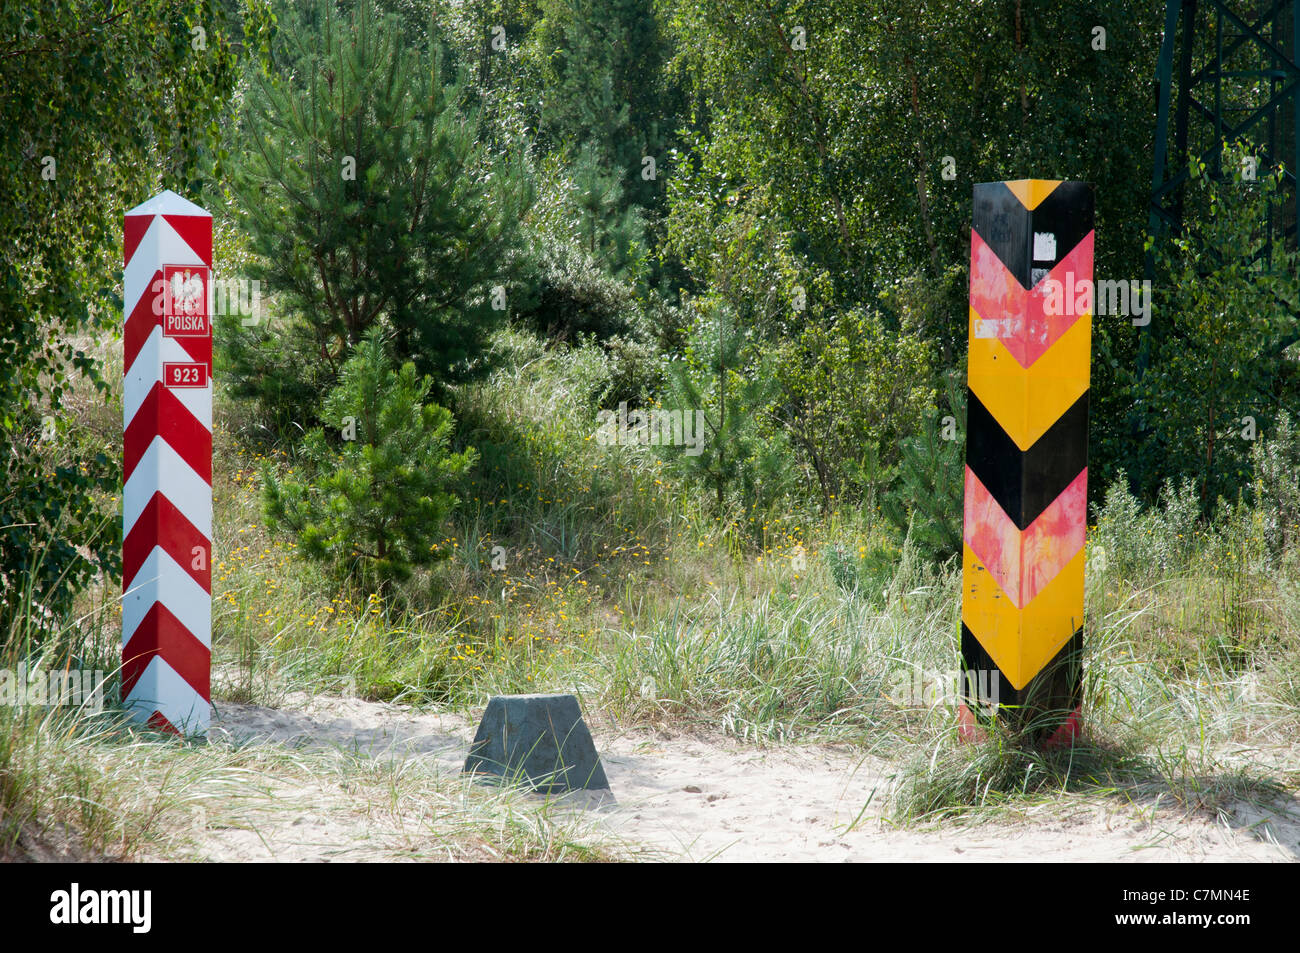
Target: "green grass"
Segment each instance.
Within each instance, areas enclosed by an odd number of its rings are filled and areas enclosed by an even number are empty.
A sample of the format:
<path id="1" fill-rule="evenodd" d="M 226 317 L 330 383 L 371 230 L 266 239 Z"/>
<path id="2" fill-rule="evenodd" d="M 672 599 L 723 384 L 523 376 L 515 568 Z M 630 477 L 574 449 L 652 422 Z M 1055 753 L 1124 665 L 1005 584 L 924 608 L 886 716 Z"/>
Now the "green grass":
<path id="1" fill-rule="evenodd" d="M 220 568 L 218 646 L 246 681 L 234 697 L 271 699 L 274 683 L 330 692 L 345 682 L 364 696 L 472 707 L 499 693 L 562 689 L 626 722 L 685 722 L 755 741 L 847 741 L 901 766 L 893 813 L 899 819 L 924 819 L 1060 792 L 1129 792 L 1162 783 L 1174 800 L 1218 804 L 1234 792 L 1268 791 L 1295 781 L 1293 768 L 1243 774 L 1223 753 L 1247 738 L 1275 748 L 1296 725 L 1296 581 L 1265 566 L 1248 521 L 1207 528 L 1188 523 L 1184 507 L 1141 519 L 1141 541 L 1125 543 L 1117 515 L 1104 516 L 1096 534 L 1113 558 L 1089 569 L 1085 741 L 1072 758 L 1034 755 L 1003 738 L 972 747 L 955 739 L 951 703 L 898 704 L 889 687 L 910 668 L 938 674 L 957 669 L 958 569 L 929 566 L 870 514 L 850 511 L 757 526 L 762 548 L 746 544 L 751 528 L 710 516 L 646 449 L 598 446 L 591 439 L 602 376 L 593 351 L 545 351 L 521 336 L 512 336 L 515 363 L 461 395 L 467 440 L 484 451 L 477 495 L 466 497 L 452 527 L 435 541 L 452 554 L 400 611 L 380 605 L 368 594 L 339 591 L 260 528 L 253 462 L 229 476 L 229 495 L 219 511 L 219 551 L 239 553 L 236 566 Z M 505 569 L 492 570 L 493 546 L 504 547 Z M 1236 690 L 1244 678 L 1255 686 L 1249 699 Z"/>
<path id="2" fill-rule="evenodd" d="M 268 535 L 260 514 L 259 469 L 264 455 L 288 471 L 291 457 L 235 440 L 240 409 L 218 399 L 215 436 L 214 694 L 217 701 L 280 705 L 290 692 L 344 694 L 469 711 L 499 692 L 572 691 L 587 708 L 628 724 L 679 725 L 722 731 L 753 744 L 836 742 L 894 766 L 886 809 L 893 823 L 911 825 L 1023 816 L 1046 803 L 1097 799 L 1121 805 L 1216 812 L 1239 800 L 1268 805 L 1300 785 L 1296 738 L 1300 720 L 1300 558 L 1267 559 L 1254 520 L 1239 512 L 1212 526 L 1187 522 L 1185 507 L 1147 513 L 1120 499 L 1101 513 L 1089 559 L 1083 740 L 1067 752 L 1039 753 L 997 728 L 983 744 L 958 739 L 951 697 L 901 699 L 894 689 L 910 672 L 949 673 L 958 667 L 959 568 L 930 566 L 868 511 L 720 518 L 670 476 L 648 448 L 600 446 L 590 439 L 606 370 L 594 350 L 545 350 L 522 334 L 504 337 L 511 363 L 458 396 L 462 433 L 483 456 L 452 523 L 429 534 L 448 557 L 389 600 L 339 584 L 296 554 L 292 541 Z M 594 860 L 622 854 L 565 814 L 500 791 L 471 790 L 421 764 L 267 746 L 182 746 L 112 724 L 0 711 L 1 850 L 42 837 L 67 840 L 88 856 L 197 856 L 196 821 L 255 832 L 277 822 L 279 789 L 307 786 L 341 819 L 364 803 L 391 833 L 376 849 L 402 856 Z M 113 661 L 119 611 L 111 587 L 90 600 L 59 651 Z M 413 804 L 442 805 L 424 820 Z"/>
<path id="3" fill-rule="evenodd" d="M 63 857 L 82 860 L 199 859 L 211 856 L 213 832 L 242 831 L 268 845 L 268 852 L 284 850 L 282 833 L 303 813 L 356 835 L 339 856 L 384 859 L 606 860 L 621 856 L 622 846 L 608 835 L 596 835 L 578 817 L 552 802 L 538 803 L 514 790 L 485 787 L 411 762 L 386 761 L 335 750 L 296 750 L 268 744 L 233 744 L 220 740 L 196 746 L 130 727 L 113 711 L 90 719 L 55 710 L 17 714 L 11 709 L 0 712 L 0 860 Z"/>

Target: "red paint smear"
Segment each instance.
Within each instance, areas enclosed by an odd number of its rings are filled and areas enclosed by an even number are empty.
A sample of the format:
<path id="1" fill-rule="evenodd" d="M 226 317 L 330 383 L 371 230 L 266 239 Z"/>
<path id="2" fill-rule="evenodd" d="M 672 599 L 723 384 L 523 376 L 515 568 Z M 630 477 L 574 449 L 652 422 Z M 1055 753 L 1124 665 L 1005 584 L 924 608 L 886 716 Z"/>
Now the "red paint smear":
<path id="1" fill-rule="evenodd" d="M 1072 746 L 1082 733 L 1081 708 L 1077 707 L 1069 715 L 1064 724 L 1055 731 L 1041 744 L 1042 750 L 1052 750 Z"/>
<path id="2" fill-rule="evenodd" d="M 1022 534 L 968 465 L 965 470 L 964 518 L 964 540 L 1017 608 L 1024 608 L 1047 586 L 1082 548 L 1086 534 L 1086 505 L 1087 469 L 1082 471 Z"/>
<path id="3" fill-rule="evenodd" d="M 959 739 L 966 743 L 982 743 L 988 740 L 988 733 L 979 723 L 967 705 L 961 703 L 958 707 L 958 731 Z"/>
<path id="4" fill-rule="evenodd" d="M 997 585 L 1019 607 L 1021 546 L 1021 533 L 1007 514 L 967 465 L 965 470 L 964 515 L 964 540 L 990 573 Z"/>
<path id="5" fill-rule="evenodd" d="M 1026 605 L 1047 586 L 1083 547 L 1086 535 L 1087 471 L 1086 467 L 1043 513 L 1027 528 L 1022 537 L 1021 554 L 1022 575 L 1021 590 Z"/>
<path id="6" fill-rule="evenodd" d="M 1072 746 L 1082 733 L 1081 708 L 1075 708 L 1067 717 L 1064 723 L 1041 743 L 1040 748 L 1047 751 Z M 958 707 L 958 739 L 965 743 L 985 743 L 989 737 L 988 732 L 980 725 L 968 706 L 961 703 Z"/>
<path id="7" fill-rule="evenodd" d="M 1032 291 L 1026 291 L 994 252 L 973 229 L 971 241 L 970 306 L 1024 368 L 1032 366 L 1082 315 L 1072 313 L 1047 314 L 1046 280 L 1050 279 L 1063 283 L 1065 311 L 1072 311 L 1076 288 L 1065 284 L 1067 272 L 1073 273 L 1074 286 L 1093 277 L 1094 232 L 1089 232 L 1050 272 Z"/>

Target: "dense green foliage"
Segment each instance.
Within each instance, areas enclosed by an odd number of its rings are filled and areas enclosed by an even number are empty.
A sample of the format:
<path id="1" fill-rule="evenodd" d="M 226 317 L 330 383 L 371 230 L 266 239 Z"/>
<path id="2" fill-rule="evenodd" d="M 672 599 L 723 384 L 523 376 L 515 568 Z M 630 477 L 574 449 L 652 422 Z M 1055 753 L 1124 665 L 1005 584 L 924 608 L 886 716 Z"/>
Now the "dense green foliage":
<path id="1" fill-rule="evenodd" d="M 944 417 L 933 415 L 923 421 L 917 434 L 901 441 L 897 479 L 885 495 L 881 509 L 898 533 L 911 539 L 922 554 L 935 561 L 945 561 L 960 554 L 962 541 L 961 519 L 964 488 L 964 446 L 957 423 L 965 417 L 964 395 L 950 377 L 946 382 Z"/>
<path id="2" fill-rule="evenodd" d="M 113 332 L 121 322 L 121 302 L 114 289 L 120 278 L 122 213 L 163 187 L 195 193 L 218 171 L 224 151 L 216 123 L 236 84 L 234 45 L 242 28 L 227 5 L 206 0 L 145 0 L 127 5 L 80 0 L 56 5 L 7 4 L 0 15 L 0 309 L 0 581 L 0 633 L 17 605 L 28 599 L 57 618 L 100 570 L 112 571 L 119 561 L 120 530 L 111 499 L 120 492 L 120 470 L 112 442 L 77 429 L 71 414 L 77 393 L 91 390 L 99 401 L 110 391 L 93 356 L 95 339 Z M 252 40 L 265 23 L 263 12 L 253 8 L 246 19 Z"/>
<path id="3" fill-rule="evenodd" d="M 712 495 L 716 510 L 726 514 L 728 508 L 749 520 L 766 515 L 788 486 L 789 478 L 784 442 L 770 427 L 771 406 L 776 398 L 771 357 L 762 355 L 753 345 L 752 338 L 739 329 L 728 305 L 709 301 L 699 312 L 682 359 L 672 363 L 664 406 L 669 411 L 692 417 L 699 446 L 671 445 L 664 452 L 687 482 Z"/>
<path id="4" fill-rule="evenodd" d="M 1250 483 L 1251 447 L 1261 430 L 1270 430 L 1278 405 L 1292 405 L 1298 381 L 1289 346 L 1299 339 L 1296 316 L 1300 309 L 1300 257 L 1278 248 L 1271 261 L 1250 259 L 1242 250 L 1253 247 L 1253 233 L 1271 206 L 1278 213 L 1283 203 L 1277 176 L 1267 175 L 1252 183 L 1229 178 L 1218 184 L 1197 167 L 1190 202 L 1200 209 L 1198 228 L 1174 239 L 1161 256 L 1162 270 L 1153 321 L 1149 369 L 1142 377 L 1130 376 L 1140 412 L 1135 416 L 1145 439 L 1133 442 L 1130 464 L 1146 473 L 1190 478 L 1196 483 L 1202 507 L 1207 509 L 1221 495 L 1232 497 Z M 1240 169 L 1238 148 L 1224 158 L 1228 169 Z"/>
<path id="5" fill-rule="evenodd" d="M 10 445 L 0 515 L 0 572 L 7 581 L 40 577 L 39 589 L 71 593 L 115 558 L 113 447 L 64 426 L 58 409 L 75 374 L 103 387 L 83 339 L 115 325 L 116 216 L 104 194 L 128 204 L 165 183 L 216 207 L 220 265 L 263 281 L 264 321 L 219 316 L 217 369 L 244 437 L 258 433 L 325 480 L 329 465 L 355 470 L 361 444 L 332 447 L 341 375 L 370 333 L 382 334 L 398 365 L 415 368 L 400 401 L 455 406 L 506 354 L 505 325 L 557 351 L 582 350 L 601 381 L 580 402 L 701 414 L 703 446 L 661 445 L 653 455 L 688 496 L 682 510 L 764 531 L 853 513 L 930 560 L 945 561 L 957 550 L 971 184 L 1020 177 L 1084 179 L 1097 186 L 1097 278 L 1139 280 L 1146 266 L 1145 208 L 1154 117 L 1150 89 L 1161 11 L 1144 0 L 1038 6 L 1017 0 L 929 3 L 868 0 L 481 0 L 340 0 L 312 4 L 146 3 L 123 13 L 88 2 L 3 20 L 5 226 L 16 239 L 0 251 L 5 313 L 22 316 L 0 328 L 0 422 Z M 1294 256 L 1250 262 L 1261 214 L 1279 202 L 1275 174 L 1240 180 L 1233 150 L 1188 188 L 1186 232 L 1157 240 L 1153 323 L 1145 331 L 1120 315 L 1094 321 L 1090 478 L 1094 505 L 1121 476 L 1144 503 L 1192 487 L 1200 517 L 1249 497 L 1290 500 L 1281 464 L 1255 444 L 1297 410 Z M 501 422 L 476 420 L 458 432 L 436 425 L 419 439 L 466 449 L 485 433 L 504 440 Z M 305 549 L 343 563 L 343 534 L 377 532 L 365 521 L 323 529 Z M 390 579 L 421 565 L 411 536 L 401 557 L 370 555 Z M 435 538 L 451 500 L 432 495 L 423 533 Z M 465 478 L 495 487 L 500 476 L 479 468 Z M 58 159 L 57 179 L 40 177 L 45 154 Z"/>
<path id="6" fill-rule="evenodd" d="M 327 4 L 314 19 L 285 19 L 275 49 L 296 65 L 290 75 L 253 73 L 248 96 L 246 147 L 234 180 L 237 205 L 253 251 L 261 258 L 260 276 L 276 294 L 288 319 L 273 336 L 295 360 L 308 350 L 332 378 L 369 328 L 382 320 L 391 328 L 399 358 L 413 360 L 421 373 L 432 374 L 440 387 L 481 371 L 487 335 L 504 315 L 519 221 L 532 196 L 520 163 L 489 152 L 476 141 L 477 121 L 460 84 L 444 82 L 437 39 L 420 49 L 409 49 L 395 18 L 376 15 L 367 2 L 347 16 L 333 14 Z M 235 386 L 274 406 L 275 373 L 293 372 L 264 348 L 241 347 L 237 339 L 230 351 Z"/>

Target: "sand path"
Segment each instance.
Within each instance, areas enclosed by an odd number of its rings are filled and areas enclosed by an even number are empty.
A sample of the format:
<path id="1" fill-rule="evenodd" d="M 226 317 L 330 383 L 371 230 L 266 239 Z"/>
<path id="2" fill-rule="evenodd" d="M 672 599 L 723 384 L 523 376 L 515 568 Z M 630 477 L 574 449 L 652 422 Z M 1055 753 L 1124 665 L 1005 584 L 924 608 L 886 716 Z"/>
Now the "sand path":
<path id="1" fill-rule="evenodd" d="M 1016 819 L 899 830 L 882 817 L 892 769 L 841 747 L 788 745 L 757 748 L 725 738 L 640 729 L 623 731 L 597 722 L 591 725 L 617 803 L 589 810 L 567 804 L 561 811 L 582 811 L 580 823 L 622 845 L 625 854 L 663 859 L 741 861 L 1248 861 L 1300 860 L 1300 800 L 1267 812 L 1241 803 L 1214 816 L 1155 802 L 1137 805 L 1114 799 L 1062 799 L 1028 808 Z M 221 703 L 212 723 L 214 739 L 312 749 L 339 747 L 375 758 L 416 763 L 451 777 L 461 769 L 476 724 L 466 716 L 352 699 L 295 695 L 281 709 Z M 427 807 L 401 801 L 384 812 L 310 784 L 274 790 L 282 807 L 254 830 L 205 829 L 199 844 L 200 855 L 221 860 L 388 860 L 405 852 L 428 857 L 429 829 L 418 824 Z"/>

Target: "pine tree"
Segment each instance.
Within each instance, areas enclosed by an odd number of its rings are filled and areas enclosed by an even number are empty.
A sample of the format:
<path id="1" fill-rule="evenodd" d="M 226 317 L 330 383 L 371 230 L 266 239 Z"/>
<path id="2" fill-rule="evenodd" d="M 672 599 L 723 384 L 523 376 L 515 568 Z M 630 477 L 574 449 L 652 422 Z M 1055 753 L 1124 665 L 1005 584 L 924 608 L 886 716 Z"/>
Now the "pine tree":
<path id="1" fill-rule="evenodd" d="M 581 216 L 580 230 L 583 249 L 590 257 L 601 263 L 613 277 L 636 280 L 640 261 L 636 257 L 638 248 L 644 244 L 646 232 L 639 207 L 624 207 L 624 191 L 617 175 L 602 164 L 594 147 L 589 142 L 580 151 L 570 170 L 574 185 L 573 200 Z"/>
<path id="2" fill-rule="evenodd" d="M 701 314 L 692 333 L 684 359 L 672 362 L 665 404 L 670 410 L 680 410 L 683 415 L 700 412 L 704 423 L 703 440 L 697 452 L 688 453 L 682 448 L 665 449 L 664 454 L 687 479 L 703 484 L 711 489 L 718 512 L 723 512 L 732 499 L 750 514 L 764 509 L 787 487 L 787 456 L 782 453 L 781 436 L 763 426 L 775 395 L 771 365 L 755 354 L 726 304 L 710 304 Z"/>
<path id="3" fill-rule="evenodd" d="M 661 196 L 654 180 L 641 177 L 643 156 L 653 156 L 663 161 L 673 117 L 680 104 L 679 92 L 665 85 L 668 47 L 660 31 L 652 0 L 542 0 L 543 17 L 534 32 L 533 44 L 540 59 L 545 87 L 541 126 L 555 147 L 574 160 L 583 149 L 589 150 L 604 168 L 625 185 L 624 203 L 652 207 Z"/>
<path id="4" fill-rule="evenodd" d="M 932 414 L 923 418 L 920 434 L 900 442 L 899 482 L 882 500 L 882 511 L 900 533 L 908 534 L 919 551 L 928 558 L 941 561 L 961 553 L 964 482 L 963 442 L 944 433 L 945 423 Z M 951 425 L 965 417 L 964 395 L 949 376 L 945 381 L 947 402 L 952 418 Z"/>
<path id="5" fill-rule="evenodd" d="M 269 463 L 263 469 L 263 503 L 269 526 L 296 535 L 302 555 L 329 563 L 339 573 L 380 589 L 409 578 L 415 568 L 428 565 L 448 554 L 432 547 L 439 528 L 458 500 L 450 490 L 451 483 L 472 465 L 476 451 L 448 452 L 453 422 L 450 412 L 429 400 L 432 381 L 419 377 L 411 361 L 394 371 L 386 352 L 381 328 L 373 327 L 343 367 L 339 383 L 326 400 L 325 416 L 342 435 L 341 450 L 335 449 L 321 427 L 306 435 L 300 459 L 303 481 L 279 480 Z"/>
<path id="6" fill-rule="evenodd" d="M 492 288 L 511 284 L 519 220 L 531 200 L 531 185 L 521 160 L 490 155 L 476 140 L 476 118 L 458 83 L 444 84 L 440 78 L 441 52 L 432 38 L 427 52 L 407 49 L 395 20 L 374 15 L 371 0 L 363 0 L 344 24 L 326 3 L 313 19 L 290 24 L 284 37 L 295 69 L 286 77 L 258 77 L 251 89 L 246 151 L 234 185 L 241 213 L 270 291 L 292 316 L 285 333 L 309 337 L 312 352 L 328 365 L 330 380 L 373 324 L 384 320 L 392 327 L 398 357 L 411 359 L 440 386 L 480 370 L 489 332 L 505 315 L 493 306 Z M 235 367 L 235 381 L 263 378 L 270 367 Z"/>

